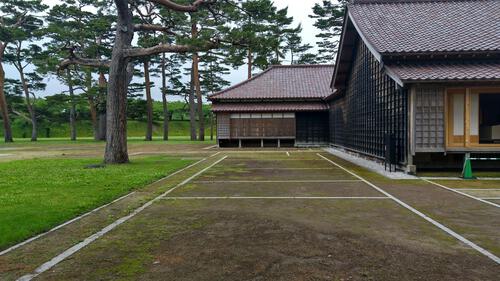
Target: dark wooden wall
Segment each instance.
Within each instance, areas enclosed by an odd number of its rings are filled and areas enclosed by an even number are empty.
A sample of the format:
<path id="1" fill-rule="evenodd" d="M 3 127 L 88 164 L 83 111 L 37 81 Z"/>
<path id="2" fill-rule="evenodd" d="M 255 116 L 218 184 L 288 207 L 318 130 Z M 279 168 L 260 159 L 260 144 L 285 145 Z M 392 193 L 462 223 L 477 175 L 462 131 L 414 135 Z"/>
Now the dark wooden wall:
<path id="1" fill-rule="evenodd" d="M 301 144 L 323 144 L 328 143 L 329 132 L 328 119 L 328 112 L 302 112 L 296 114 L 296 143 Z"/>
<path id="2" fill-rule="evenodd" d="M 330 143 L 373 156 L 381 158 L 385 157 L 385 148 L 384 133 L 395 134 L 398 162 L 402 164 L 406 162 L 408 147 L 407 148 L 408 138 L 408 91 L 396 85 L 395 81 L 381 71 L 381 66 L 362 41 L 358 40 L 348 81 L 342 96 L 331 101 L 330 106 Z"/>

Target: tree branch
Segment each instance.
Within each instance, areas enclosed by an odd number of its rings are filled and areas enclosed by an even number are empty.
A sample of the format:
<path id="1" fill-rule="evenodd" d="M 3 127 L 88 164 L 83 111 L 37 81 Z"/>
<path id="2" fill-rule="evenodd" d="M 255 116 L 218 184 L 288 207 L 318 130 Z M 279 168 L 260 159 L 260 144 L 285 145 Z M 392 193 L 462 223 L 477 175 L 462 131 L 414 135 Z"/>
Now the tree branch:
<path id="1" fill-rule="evenodd" d="M 134 26 L 134 30 L 139 31 L 156 31 L 165 33 L 176 36 L 177 35 L 175 32 L 171 31 L 169 27 L 159 26 L 161 25 L 147 24 L 135 24 Z"/>
<path id="2" fill-rule="evenodd" d="M 178 4 L 170 0 L 150 0 L 148 1 L 153 2 L 161 5 L 172 10 L 182 12 L 196 12 L 201 5 L 204 4 L 209 4 L 214 3 L 217 1 L 215 0 L 210 1 L 208 0 L 197 0 L 190 5 L 184 5 Z"/>
<path id="3" fill-rule="evenodd" d="M 147 48 L 133 48 L 124 50 L 124 56 L 134 58 L 132 57 L 137 57 L 148 56 L 163 53 L 183 53 L 190 52 L 207 51 L 211 49 L 217 48 L 219 46 L 219 42 L 207 42 L 205 45 L 201 46 L 182 45 L 160 44 L 153 47 Z"/>
<path id="4" fill-rule="evenodd" d="M 22 14 L 18 19 L 16 23 L 12 26 L 14 29 L 20 27 L 24 22 L 26 18 L 25 17 L 27 12 L 26 12 Z"/>
<path id="5" fill-rule="evenodd" d="M 108 68 L 110 64 L 110 61 L 106 60 L 94 59 L 85 58 L 81 58 L 74 56 L 71 57 L 60 62 L 58 69 L 58 72 L 67 68 L 68 66 L 73 65 L 80 65 L 92 67 L 96 67 L 100 68 L 101 67 Z"/>
<path id="6" fill-rule="evenodd" d="M 27 121 L 31 123 L 32 122 L 31 118 L 28 117 L 24 114 L 16 110 L 12 107 L 11 108 L 12 113 L 17 114 L 15 115 L 19 116 Z"/>

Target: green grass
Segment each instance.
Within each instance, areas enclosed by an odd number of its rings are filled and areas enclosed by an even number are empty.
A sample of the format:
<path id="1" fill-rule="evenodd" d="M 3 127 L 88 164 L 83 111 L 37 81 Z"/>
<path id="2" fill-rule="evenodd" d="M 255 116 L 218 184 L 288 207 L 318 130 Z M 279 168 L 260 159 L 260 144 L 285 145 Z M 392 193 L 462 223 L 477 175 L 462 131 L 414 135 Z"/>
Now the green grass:
<path id="1" fill-rule="evenodd" d="M 190 126 L 189 121 L 170 121 L 169 126 L 169 136 L 184 136 L 189 135 L 189 130 Z M 145 135 L 146 129 L 146 124 L 147 123 L 133 120 L 129 120 L 127 123 L 127 134 L 131 137 L 141 137 Z M 69 124 L 52 124 L 50 127 L 50 138 L 62 138 L 66 137 L 69 138 L 70 132 Z M 31 126 L 27 126 L 24 122 L 17 122 L 12 124 L 12 129 L 14 138 L 26 138 L 31 136 Z M 77 137 L 93 137 L 93 131 L 91 122 L 87 120 L 77 121 Z M 154 122 L 153 131 L 153 136 L 159 137 L 163 135 L 163 126 L 162 121 Z M 46 138 L 47 136 L 46 128 L 50 126 L 42 124 L 39 127 L 39 137 Z M 210 136 L 210 126 L 208 122 L 206 125 L 206 135 Z M 0 137 L 3 137 L 3 130 L 0 130 Z"/>
<path id="2" fill-rule="evenodd" d="M 56 138 L 38 138 L 38 142 L 33 142 L 28 138 L 14 138 L 14 143 L 4 143 L 2 138 L 0 141 L 0 147 L 25 146 L 52 145 L 70 145 L 89 144 L 93 144 L 106 143 L 103 141 L 96 141 L 91 137 L 80 137 L 75 141 L 71 141 L 66 137 L 60 137 Z M 209 135 L 205 137 L 205 142 L 195 141 L 191 141 L 189 136 L 171 136 L 168 141 L 164 141 L 161 137 L 154 137 L 152 142 L 148 142 L 144 141 L 144 137 L 128 137 L 128 142 L 131 144 L 160 144 L 198 144 L 202 143 L 208 145 L 215 144 L 215 135 L 214 140 L 210 140 L 210 136 Z"/>
<path id="3" fill-rule="evenodd" d="M 104 168 L 94 169 L 84 169 L 86 165 L 99 163 L 100 159 L 44 159 L 22 160 L 0 163 L 0 250 L 53 227 L 78 215 L 111 201 L 116 198 L 165 176 L 193 162 L 192 160 L 184 160 L 173 158 L 157 156 L 137 159 L 127 165 L 109 165 Z"/>

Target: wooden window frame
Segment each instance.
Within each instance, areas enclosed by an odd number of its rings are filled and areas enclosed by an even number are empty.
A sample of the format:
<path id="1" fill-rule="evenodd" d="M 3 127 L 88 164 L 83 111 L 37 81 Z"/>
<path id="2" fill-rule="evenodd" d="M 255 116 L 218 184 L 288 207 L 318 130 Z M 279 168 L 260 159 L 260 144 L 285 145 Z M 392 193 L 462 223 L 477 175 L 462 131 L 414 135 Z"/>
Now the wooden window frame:
<path id="1" fill-rule="evenodd" d="M 445 140 L 446 148 L 464 148 L 468 149 L 473 148 L 485 148 L 489 147 L 496 148 L 500 147 L 500 144 L 479 144 L 480 140 L 478 138 L 478 142 L 472 142 L 470 132 L 471 95 L 476 94 L 500 94 L 500 87 L 461 87 L 459 88 L 447 88 L 445 92 L 444 98 L 445 110 Z M 450 103 L 450 96 L 453 94 L 458 94 L 460 93 L 465 93 L 464 108 L 464 139 L 462 145 L 452 142 L 450 138 L 450 134 L 453 127 L 450 122 L 450 113 L 452 109 Z"/>

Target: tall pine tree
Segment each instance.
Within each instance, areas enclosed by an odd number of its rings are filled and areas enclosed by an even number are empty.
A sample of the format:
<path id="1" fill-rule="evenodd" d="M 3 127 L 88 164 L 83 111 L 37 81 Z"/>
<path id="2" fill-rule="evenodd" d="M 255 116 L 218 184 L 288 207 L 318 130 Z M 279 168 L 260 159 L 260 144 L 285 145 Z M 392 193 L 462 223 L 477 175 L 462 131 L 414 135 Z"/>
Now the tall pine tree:
<path id="1" fill-rule="evenodd" d="M 341 33 L 346 3 L 347 5 L 348 0 L 324 0 L 320 3 L 316 3 L 313 7 L 313 14 L 308 17 L 315 19 L 314 26 L 320 30 L 320 33 L 315 36 L 320 40 L 316 43 L 319 47 L 317 59 L 319 63 L 329 63 L 331 64 L 335 62 L 336 55 Z"/>
<path id="2" fill-rule="evenodd" d="M 7 46 L 17 40 L 26 36 L 25 32 L 26 28 L 31 27 L 40 20 L 36 16 L 46 8 L 41 2 L 41 0 L 2 0 L 0 3 L 0 12 L 2 15 L 0 21 L 0 111 L 2 118 L 4 129 L 4 136 L 5 142 L 12 142 L 13 139 L 7 102 L 4 92 L 5 82 L 5 72 L 3 68 L 4 57 Z"/>

